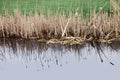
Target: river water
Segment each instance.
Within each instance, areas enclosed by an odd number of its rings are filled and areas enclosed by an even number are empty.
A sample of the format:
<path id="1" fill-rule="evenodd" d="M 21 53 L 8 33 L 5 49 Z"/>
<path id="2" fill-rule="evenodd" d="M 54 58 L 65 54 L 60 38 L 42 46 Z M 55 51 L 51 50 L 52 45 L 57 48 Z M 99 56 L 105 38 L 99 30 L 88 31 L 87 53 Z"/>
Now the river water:
<path id="1" fill-rule="evenodd" d="M 10 39 L 1 39 L 0 42 L 0 80 L 120 80 L 120 53 L 120 42 L 113 42 L 112 44 L 98 43 L 92 42 L 86 43 L 79 45 L 69 45 L 51 44 L 47 44 L 32 40 L 28 40 Z"/>

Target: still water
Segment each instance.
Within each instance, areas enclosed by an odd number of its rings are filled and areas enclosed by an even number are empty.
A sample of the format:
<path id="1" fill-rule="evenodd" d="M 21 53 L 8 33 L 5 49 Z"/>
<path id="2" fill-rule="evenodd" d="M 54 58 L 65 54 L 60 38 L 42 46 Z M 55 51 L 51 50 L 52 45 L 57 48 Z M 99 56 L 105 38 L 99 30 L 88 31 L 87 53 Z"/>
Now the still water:
<path id="1" fill-rule="evenodd" d="M 1 39 L 0 42 L 0 80 L 120 80 L 120 42 L 113 42 L 112 44 L 98 43 L 93 42 L 91 43 L 87 43 L 80 45 L 72 45 L 72 46 L 56 44 L 46 44 L 36 41 L 32 40 L 28 40 L 24 41 L 17 39 L 8 39 L 10 40 L 5 39 Z"/>

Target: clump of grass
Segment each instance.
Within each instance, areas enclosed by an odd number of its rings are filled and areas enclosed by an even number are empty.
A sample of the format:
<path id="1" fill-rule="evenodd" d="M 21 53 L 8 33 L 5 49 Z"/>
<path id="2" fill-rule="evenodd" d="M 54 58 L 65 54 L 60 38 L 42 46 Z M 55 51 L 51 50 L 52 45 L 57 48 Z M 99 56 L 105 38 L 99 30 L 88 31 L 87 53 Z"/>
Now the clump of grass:
<path id="1" fill-rule="evenodd" d="M 73 12 L 74 13 L 77 8 L 79 8 L 79 12 L 82 10 L 80 10 L 82 7 L 84 15 L 88 15 L 89 13 L 89 9 L 91 9 L 91 10 L 95 8 L 96 5 L 96 9 L 97 11 L 99 7 L 104 5 L 104 3 L 108 3 L 107 4 L 104 9 L 105 11 L 109 9 L 109 0 L 74 0 L 76 1 L 72 0 L 0 0 L 0 12 L 3 12 L 4 10 L 4 8 L 8 10 L 11 14 L 14 10 L 14 9 L 19 8 L 20 12 L 24 12 L 25 11 L 29 13 L 30 12 L 36 12 L 34 11 L 40 12 L 44 12 L 46 15 L 49 10 L 53 12 L 53 13 L 58 12 L 60 13 L 65 12 L 67 15 L 69 12 Z"/>
<path id="2" fill-rule="evenodd" d="M 40 40 L 42 39 L 48 41 L 48 43 L 53 43 L 55 42 L 65 44 L 78 44 L 87 41 L 92 41 L 96 40 L 102 42 L 110 42 L 113 40 L 119 39 L 120 37 L 120 14 L 119 12 L 108 15 L 108 12 L 101 12 L 101 11 L 97 13 L 95 12 L 89 16 L 91 16 L 90 20 L 83 18 L 83 15 L 77 12 L 74 14 L 70 13 L 67 16 L 63 14 L 57 14 L 53 15 L 49 14 L 46 16 L 43 14 L 38 14 L 37 12 L 33 14 L 34 13 L 29 13 L 29 15 L 23 14 L 25 15 L 21 15 L 21 14 L 17 9 L 12 16 L 10 14 L 6 12 L 5 14 L 1 15 L 0 16 L 0 37 L 3 38 L 12 38 L 31 39 L 35 39 Z"/>

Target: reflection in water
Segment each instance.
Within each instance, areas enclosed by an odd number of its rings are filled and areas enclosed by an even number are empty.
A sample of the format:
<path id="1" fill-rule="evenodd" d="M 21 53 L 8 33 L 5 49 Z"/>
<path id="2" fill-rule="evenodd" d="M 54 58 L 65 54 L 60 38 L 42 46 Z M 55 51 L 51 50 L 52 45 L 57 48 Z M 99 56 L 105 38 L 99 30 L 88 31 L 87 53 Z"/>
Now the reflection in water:
<path id="1" fill-rule="evenodd" d="M 1 61 L 8 59 L 8 57 L 11 59 L 16 58 L 14 57 L 21 58 L 21 60 L 27 61 L 38 60 L 40 61 L 42 67 L 44 67 L 44 66 L 46 63 L 48 67 L 50 66 L 49 63 L 51 63 L 51 62 L 56 64 L 60 66 L 61 66 L 63 65 L 59 63 L 60 59 L 62 59 L 63 56 L 69 53 L 73 53 L 73 54 L 75 53 L 76 55 L 80 55 L 80 50 L 86 46 L 84 45 L 76 45 L 70 46 L 66 45 L 54 44 L 55 45 L 51 44 L 47 44 L 32 40 L 27 40 L 11 39 L 1 39 L 0 44 L 0 55 L 1 55 L 0 57 Z"/>
<path id="2" fill-rule="evenodd" d="M 83 59 L 83 60 L 87 59 L 87 57 L 93 54 L 97 54 L 97 58 L 98 56 L 102 63 L 104 58 L 105 59 L 111 64 L 114 65 L 114 64 L 110 59 L 108 56 L 111 54 L 107 54 L 107 52 L 111 53 L 113 52 L 115 54 L 119 52 L 120 46 L 120 42 L 117 42 L 117 41 L 110 44 L 103 43 L 91 42 L 87 42 L 86 44 L 78 45 L 79 44 L 73 45 L 69 45 L 53 44 L 48 44 L 42 43 L 38 41 L 32 40 L 28 40 L 12 39 L 1 39 L 0 42 L 0 61 L 3 62 L 6 60 L 11 59 L 17 58 L 20 61 L 26 61 L 26 63 L 30 61 L 34 61 L 38 60 L 41 64 L 39 64 L 43 67 L 45 67 L 46 64 L 49 68 L 51 64 L 51 63 L 58 64 L 56 65 L 62 66 L 63 64 L 63 62 L 68 63 L 68 61 L 63 59 L 64 56 L 66 56 L 66 60 L 68 55 L 72 55 L 74 57 L 78 57 L 75 59 Z"/>
<path id="3" fill-rule="evenodd" d="M 18 39 L 1 39 L 0 42 L 0 80 L 119 80 L 120 78 L 119 73 L 120 75 L 120 65 L 119 63 L 120 59 L 119 54 L 120 50 L 120 42 L 113 42 L 112 44 L 100 43 L 92 42 L 88 42 L 84 44 L 80 45 L 75 45 L 69 46 L 71 45 L 50 44 L 47 44 L 32 40 L 23 40 L 25 41 Z M 103 62 L 102 63 L 102 64 L 99 63 Z"/>

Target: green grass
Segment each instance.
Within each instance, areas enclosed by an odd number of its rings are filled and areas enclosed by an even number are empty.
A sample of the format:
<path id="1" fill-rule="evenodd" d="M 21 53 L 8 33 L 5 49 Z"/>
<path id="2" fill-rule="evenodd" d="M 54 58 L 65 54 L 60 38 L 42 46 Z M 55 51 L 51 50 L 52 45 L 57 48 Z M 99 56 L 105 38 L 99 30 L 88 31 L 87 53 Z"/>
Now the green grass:
<path id="1" fill-rule="evenodd" d="M 35 11 L 39 12 L 43 12 L 47 13 L 47 11 L 50 11 L 54 13 L 56 12 L 60 13 L 64 12 L 65 13 L 74 12 L 72 13 L 76 12 L 76 10 L 77 8 L 79 12 L 88 13 L 90 9 L 91 10 L 97 9 L 96 10 L 96 11 L 99 10 L 99 7 L 103 7 L 105 5 L 104 9 L 102 10 L 107 11 L 108 11 L 110 7 L 109 0 L 0 0 L 0 12 L 2 13 L 4 10 L 5 9 L 10 12 L 11 12 L 15 11 L 13 10 L 17 8 L 22 12 L 35 12 Z"/>

